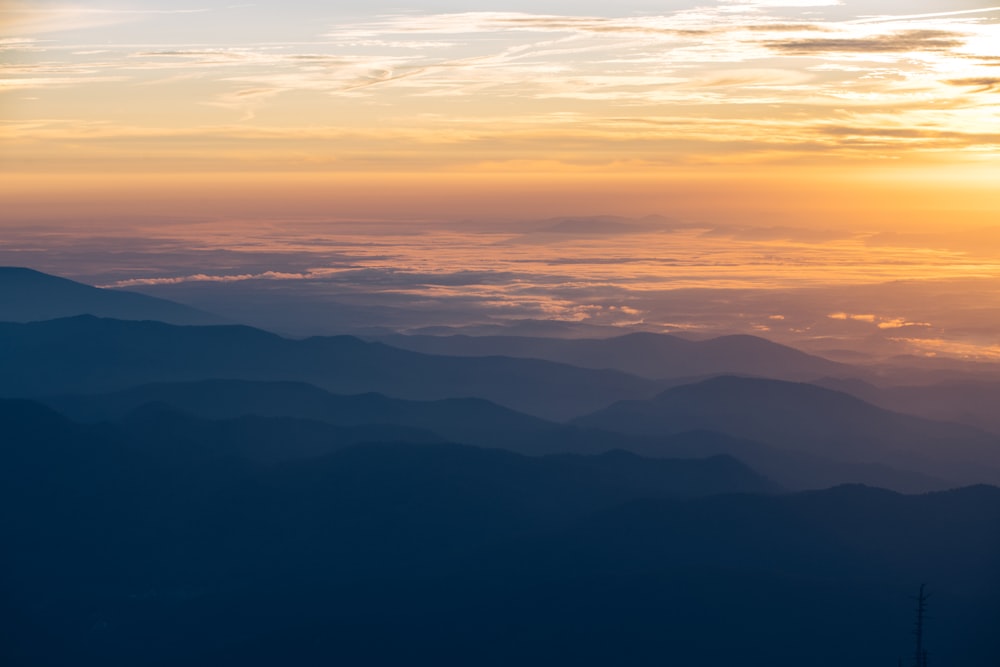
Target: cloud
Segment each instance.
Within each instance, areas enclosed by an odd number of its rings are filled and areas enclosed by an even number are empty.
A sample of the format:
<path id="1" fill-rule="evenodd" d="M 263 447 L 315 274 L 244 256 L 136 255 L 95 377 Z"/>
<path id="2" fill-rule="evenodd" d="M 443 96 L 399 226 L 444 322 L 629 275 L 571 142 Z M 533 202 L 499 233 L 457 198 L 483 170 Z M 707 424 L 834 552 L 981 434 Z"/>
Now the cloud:
<path id="1" fill-rule="evenodd" d="M 893 318 L 880 320 L 877 325 L 879 329 L 896 329 L 912 327 L 927 328 L 933 326 L 929 323 L 923 322 L 911 322 L 904 318 Z"/>
<path id="2" fill-rule="evenodd" d="M 29 129 L 15 148 L 41 170 L 82 154 L 53 144 L 38 152 L 36 142 L 70 140 L 76 127 L 82 141 L 122 138 L 134 143 L 107 141 L 93 160 L 112 162 L 150 154 L 149 169 L 168 169 L 187 160 L 208 169 L 245 169 L 249 164 L 348 169 L 566 169 L 633 168 L 640 171 L 667 165 L 740 165 L 779 162 L 813 163 L 823 159 L 938 159 L 939 151 L 991 147 L 995 139 L 976 93 L 996 92 L 995 70 L 989 69 L 999 26 L 977 16 L 883 17 L 863 23 L 840 20 L 849 6 L 820 0 L 743 0 L 725 3 L 691 3 L 689 8 L 649 15 L 598 16 L 502 11 L 396 14 L 343 24 L 308 42 L 143 45 L 44 43 L 45 56 L 26 56 L 30 68 L 0 70 L 3 89 L 102 84 L 105 112 L 83 104 L 78 124 Z M 37 16 L 119 21 L 157 15 L 139 10 L 116 12 L 71 7 Z M 70 118 L 76 107 L 55 107 L 54 97 L 37 105 L 40 118 Z M 0 48 L 44 48 L 23 38 L 0 42 Z M 184 104 L 185 112 L 167 117 L 162 108 Z M 156 143 L 167 136 L 179 139 L 169 151 Z M 128 109 L 129 118 L 112 117 L 112 110 Z M 160 11 L 193 13 L 206 10 L 192 8 Z M 28 4 L 15 5 L 27 16 Z M 139 139 L 151 141 L 143 152 Z"/>
<path id="3" fill-rule="evenodd" d="M 960 16 L 1000 11 L 1000 6 L 994 6 L 981 8 L 965 10 L 914 14 L 870 16 L 848 22 L 854 24 L 863 24 L 918 19 L 939 19 L 949 17 Z"/>
<path id="4" fill-rule="evenodd" d="M 876 320 L 876 316 L 872 314 L 854 314 L 842 312 L 838 312 L 827 315 L 828 318 L 833 320 L 850 321 L 860 321 L 870 323 L 874 323 Z"/>
<path id="5" fill-rule="evenodd" d="M 859 37 L 827 38 L 812 38 L 766 41 L 764 45 L 771 49 L 789 55 L 809 55 L 829 53 L 899 53 L 919 51 L 946 51 L 955 49 L 965 44 L 964 36 L 960 33 L 941 30 L 906 30 L 888 34 Z"/>
<path id="6" fill-rule="evenodd" d="M 0 51 L 23 51 L 38 50 L 40 42 L 38 40 L 29 38 L 0 38 Z"/>
<path id="7" fill-rule="evenodd" d="M 827 125 L 816 127 L 819 133 L 839 138 L 843 146 L 874 147 L 878 146 L 887 148 L 906 146 L 912 149 L 919 148 L 925 150 L 958 149 L 1000 145 L 1000 132 L 965 132 L 952 130 L 929 128 L 887 127 L 864 127 Z"/>
<path id="8" fill-rule="evenodd" d="M 30 3 L 19 0 L 7 0 L 0 8 L 0 22 L 5 34 L 17 36 L 72 31 L 115 25 L 165 15 L 201 14 L 211 10 L 205 8 L 142 9 L 110 8 L 98 8 L 69 4 L 58 6 L 41 7 L 34 3 Z"/>
<path id="9" fill-rule="evenodd" d="M 29 89 L 59 87 L 76 86 L 87 84 L 115 82 L 123 81 L 126 77 L 92 76 L 78 76 L 74 77 L 34 77 L 0 78 L 0 91 L 6 91 L 22 89 Z"/>
<path id="10" fill-rule="evenodd" d="M 972 77 L 970 78 L 950 79 L 945 82 L 951 85 L 976 88 L 975 92 L 982 93 L 987 92 L 991 93 L 1000 92 L 1000 77 Z"/>
<path id="11" fill-rule="evenodd" d="M 175 285 L 186 283 L 223 283 L 242 282 L 252 280 L 311 280 L 341 269 L 329 269 L 294 273 L 279 271 L 267 271 L 256 273 L 226 274 L 207 274 L 201 273 L 182 276 L 142 278 L 131 278 L 121 280 L 98 286 L 104 288 L 125 288 L 142 286 Z"/>
<path id="12" fill-rule="evenodd" d="M 890 339 L 907 345 L 929 356 L 943 355 L 967 360 L 995 362 L 1000 361 L 1000 345 L 994 345 L 965 342 L 942 338 L 914 338 L 899 337 Z"/>
<path id="13" fill-rule="evenodd" d="M 883 330 L 897 329 L 914 327 L 917 328 L 928 328 L 932 326 L 929 322 L 916 322 L 900 317 L 887 317 L 870 314 L 855 314 L 843 312 L 837 312 L 826 315 L 828 319 L 842 321 L 853 321 L 862 322 L 875 325 L 878 329 Z"/>

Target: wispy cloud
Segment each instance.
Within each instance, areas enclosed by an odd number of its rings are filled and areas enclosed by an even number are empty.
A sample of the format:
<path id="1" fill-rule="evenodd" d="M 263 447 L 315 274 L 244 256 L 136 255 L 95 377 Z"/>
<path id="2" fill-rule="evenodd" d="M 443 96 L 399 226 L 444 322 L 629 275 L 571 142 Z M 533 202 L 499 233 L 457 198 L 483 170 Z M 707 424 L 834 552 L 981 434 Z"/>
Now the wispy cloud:
<path id="1" fill-rule="evenodd" d="M 950 150 L 987 149 L 996 143 L 984 95 L 997 90 L 994 55 L 1000 24 L 986 19 L 994 9 L 868 17 L 849 16 L 847 4 L 823 0 L 733 0 L 656 14 L 611 16 L 493 11 L 394 14 L 341 23 L 311 41 L 149 46 L 60 44 L 58 48 L 19 36 L 0 44 L 0 48 L 41 48 L 38 54 L 0 71 L 0 90 L 109 84 L 104 93 L 125 101 L 146 124 L 117 120 L 122 133 L 134 137 L 179 135 L 229 141 L 233 122 L 248 126 L 244 138 L 286 143 L 287 155 L 301 154 L 307 137 L 336 137 L 337 161 L 342 167 L 377 158 L 425 167 L 546 163 L 571 165 L 760 163 L 772 160 L 875 157 L 885 159 Z M 171 13 L 206 13 L 204 8 L 111 11 L 73 7 L 33 12 L 22 2 L 9 12 L 42 20 L 120 21 Z M 113 135 L 96 114 L 58 128 L 62 134 L 79 127 L 82 138 Z M 157 107 L 184 102 L 184 131 L 168 127 Z M 400 141 L 396 151 L 386 151 L 378 135 Z M 247 144 L 247 160 L 260 158 L 262 147 Z M 23 140 L 43 140 L 50 128 L 32 131 Z M 46 113 L 70 121 L 65 108 Z M 326 151 L 312 163 L 329 165 Z"/>
<path id="2" fill-rule="evenodd" d="M 330 270 L 322 271 L 321 270 L 306 272 L 266 271 L 257 273 L 224 274 L 206 274 L 202 273 L 168 277 L 134 278 L 121 280 L 98 286 L 104 288 L 123 288 L 143 286 L 174 285 L 185 283 L 223 283 L 240 282 L 252 280 L 311 280 L 330 274 Z"/>
<path id="3" fill-rule="evenodd" d="M 211 10 L 205 8 L 136 9 L 126 8 L 98 8 L 81 5 L 68 4 L 56 6 L 40 6 L 36 3 L 24 2 L 20 0 L 9 0 L 0 7 L 0 25 L 6 35 L 32 35 L 88 29 L 124 23 L 166 15 L 202 14 Z"/>
<path id="4" fill-rule="evenodd" d="M 975 92 L 985 93 L 986 92 L 1000 92 L 1000 77 L 970 77 L 972 78 L 950 79 L 945 82 L 955 86 L 975 88 Z"/>
<path id="5" fill-rule="evenodd" d="M 928 20 L 995 12 L 1000 12 L 1000 6 L 987 7 L 967 10 L 948 11 L 914 14 L 899 14 L 875 16 L 861 18 L 850 21 L 847 23 L 856 24 L 874 23 L 907 20 Z"/>
<path id="6" fill-rule="evenodd" d="M 824 38 L 814 38 L 783 40 L 776 40 L 765 42 L 765 46 L 780 52 L 795 55 L 808 55 L 843 52 L 850 53 L 895 53 L 921 51 L 949 51 L 962 46 L 964 42 L 960 33 L 938 30 L 908 30 L 887 34 L 864 37 Z"/>

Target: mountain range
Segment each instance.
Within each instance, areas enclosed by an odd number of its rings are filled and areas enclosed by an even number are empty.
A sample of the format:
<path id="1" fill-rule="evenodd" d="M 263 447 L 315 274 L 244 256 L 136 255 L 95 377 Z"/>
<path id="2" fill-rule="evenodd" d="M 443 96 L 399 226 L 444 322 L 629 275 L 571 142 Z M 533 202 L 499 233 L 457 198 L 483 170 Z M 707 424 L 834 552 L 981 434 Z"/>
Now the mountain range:
<path id="1" fill-rule="evenodd" d="M 697 341 L 653 333 L 598 339 L 426 336 L 288 338 L 248 326 L 224 324 L 186 307 L 16 269 L 0 272 L 0 663 L 5 666 L 330 665 L 686 665 L 708 667 L 745 663 L 777 667 L 897 664 L 912 651 L 913 595 L 925 585 L 931 594 L 925 639 L 934 663 L 994 667 L 1000 656 L 1000 444 L 989 376 L 948 368 L 948 384 L 922 366 L 889 373 L 839 364 L 749 335 Z M 538 224 L 540 241 L 563 233 L 557 220 Z M 600 220 L 589 233 L 620 232 L 617 220 Z"/>
<path id="2" fill-rule="evenodd" d="M 400 398 L 423 399 L 482 397 L 523 412 L 552 419 L 564 419 L 591 411 L 621 399 L 653 396 L 660 388 L 655 382 L 616 371 L 583 369 L 563 364 L 530 359 L 440 357 L 411 352 L 346 336 L 291 340 L 250 327 L 232 326 L 180 327 L 157 322 L 135 322 L 80 316 L 25 324 L 0 323 L 0 360 L 6 371 L 0 379 L 0 396 L 37 396 L 64 393 L 109 391 L 155 381 L 186 381 L 203 379 L 300 380 L 340 393 L 380 392 Z"/>
<path id="3" fill-rule="evenodd" d="M 380 337 L 379 340 L 399 348 L 431 354 L 459 356 L 500 356 L 543 359 L 588 368 L 618 370 L 649 379 L 692 378 L 721 374 L 739 374 L 793 380 L 811 380 L 826 377 L 852 377 L 858 373 L 857 369 L 754 336 L 734 335 L 702 340 L 691 340 L 672 335 L 638 332 L 615 337 L 596 339 L 567 339 L 509 336 L 462 336 L 397 335 Z"/>
<path id="4" fill-rule="evenodd" d="M 910 595 L 919 581 L 934 581 L 935 650 L 971 667 L 987 667 L 995 655 L 1000 548 L 1000 490 L 986 486 L 912 497 L 858 486 L 778 496 L 772 486 L 730 458 L 657 462 L 629 455 L 526 457 L 502 451 L 429 443 L 351 445 L 291 458 L 261 456 L 180 435 L 213 427 L 202 420 L 181 417 L 176 427 L 163 429 L 170 412 L 144 411 L 119 424 L 80 425 L 26 400 L 0 401 L 0 526 L 7 546 L 0 553 L 0 620 L 7 631 L 0 652 L 5 664 L 270 664 L 281 658 L 308 666 L 340 661 L 352 664 L 551 664 L 568 658 L 577 664 L 659 665 L 665 651 L 683 664 L 727 664 L 749 654 L 771 665 L 817 664 L 881 665 L 909 643 Z"/>
<path id="5" fill-rule="evenodd" d="M 758 440 L 732 427 L 726 436 L 724 422 L 713 423 L 713 431 L 703 426 L 664 434 L 635 434 L 624 428 L 606 429 L 556 423 L 519 413 L 481 399 L 446 399 L 435 401 L 409 401 L 376 394 L 336 395 L 305 383 L 232 380 L 208 380 L 195 382 L 149 384 L 105 394 L 55 396 L 39 399 L 66 416 L 85 422 L 122 421 L 135 411 L 157 407 L 206 419 L 231 419 L 250 416 L 283 417 L 322 422 L 343 427 L 390 426 L 436 436 L 440 440 L 514 451 L 530 455 L 561 453 L 595 454 L 618 449 L 658 458 L 694 458 L 722 455 L 736 456 L 787 489 L 821 488 L 844 483 L 865 483 L 908 492 L 947 488 L 951 482 L 938 471 L 922 474 L 907 468 L 903 456 L 892 464 L 867 462 L 865 456 L 830 457 L 784 439 L 775 444 L 769 434 Z M 823 399 L 842 401 L 850 398 L 830 392 L 811 408 L 818 415 L 814 426 L 818 432 L 827 429 L 827 421 L 841 416 L 823 404 Z M 869 413 L 863 411 L 855 420 L 855 427 L 870 440 L 894 435 L 864 431 Z M 872 412 L 891 421 L 893 415 L 871 407 Z M 911 437 L 909 432 L 899 431 L 897 437 Z"/>
<path id="6" fill-rule="evenodd" d="M 841 461 L 879 463 L 960 480 L 1000 483 L 1000 437 L 964 425 L 933 421 L 880 409 L 852 396 L 809 384 L 739 377 L 720 377 L 701 382 L 669 389 L 650 400 L 624 401 L 573 421 L 578 425 L 640 435 L 667 435 L 694 429 L 711 429 Z"/>

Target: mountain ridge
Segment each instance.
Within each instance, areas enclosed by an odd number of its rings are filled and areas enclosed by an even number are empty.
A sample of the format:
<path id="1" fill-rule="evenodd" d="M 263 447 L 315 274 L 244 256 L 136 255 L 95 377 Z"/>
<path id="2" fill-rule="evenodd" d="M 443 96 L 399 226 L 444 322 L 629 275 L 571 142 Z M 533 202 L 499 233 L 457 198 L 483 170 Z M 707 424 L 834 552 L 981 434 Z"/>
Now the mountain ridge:
<path id="1" fill-rule="evenodd" d="M 545 360 L 502 358 L 461 358 L 421 354 L 349 336 L 317 337 L 295 340 L 246 326 L 186 326 L 81 316 L 31 323 L 0 323 L 0 361 L 8 371 L 0 377 L 0 396 L 39 396 L 69 393 L 105 392 L 145 383 L 187 381 L 217 378 L 256 380 L 301 380 L 338 393 L 380 392 L 397 398 L 426 399 L 478 397 L 539 417 L 562 421 L 623 399 L 654 395 L 661 387 L 656 382 L 617 371 L 584 369 Z"/>
<path id="2" fill-rule="evenodd" d="M 186 325 L 226 324 L 227 320 L 208 312 L 165 299 L 125 290 L 101 288 L 24 267 L 0 266 L 0 321 L 29 322 L 64 318 L 80 315 L 89 315 L 127 320 L 151 320 Z"/>
<path id="3" fill-rule="evenodd" d="M 809 384 L 770 379 L 724 376 L 665 390 L 652 399 L 623 401 L 592 414 L 573 420 L 574 424 L 643 435 L 665 435 L 695 428 L 711 428 L 728 434 L 822 455 L 837 460 L 901 465 L 905 468 L 930 474 L 948 474 L 971 483 L 1000 480 L 1000 438 L 966 425 L 934 421 L 883 409 L 845 393 Z"/>
<path id="4" fill-rule="evenodd" d="M 216 380 L 144 385 L 108 394 L 55 396 L 40 400 L 71 418 L 86 422 L 115 421 L 146 405 L 156 404 L 207 419 L 230 419 L 248 414 L 316 420 L 342 426 L 381 424 L 428 430 L 452 441 L 490 448 L 499 448 L 535 456 L 561 453 L 596 454 L 620 448 L 649 458 L 696 458 L 721 454 L 734 456 L 789 489 L 822 488 L 844 482 L 863 482 L 911 492 L 947 487 L 946 480 L 874 464 L 837 462 L 817 455 L 711 431 L 689 431 L 663 436 L 645 436 L 556 423 L 516 412 L 481 399 L 446 399 L 435 401 L 409 401 L 376 394 L 338 395 L 305 383 Z"/>
<path id="5" fill-rule="evenodd" d="M 825 359 L 757 336 L 734 334 L 696 341 L 669 334 L 634 332 L 608 338 L 556 338 L 513 336 L 454 336 L 402 335 L 372 337 L 393 346 L 425 353 L 459 356 L 505 356 L 543 359 L 594 369 L 613 369 L 656 380 L 671 378 L 731 374 L 745 374 L 784 379 L 807 380 L 828 376 L 855 376 L 863 372 L 855 367 Z"/>

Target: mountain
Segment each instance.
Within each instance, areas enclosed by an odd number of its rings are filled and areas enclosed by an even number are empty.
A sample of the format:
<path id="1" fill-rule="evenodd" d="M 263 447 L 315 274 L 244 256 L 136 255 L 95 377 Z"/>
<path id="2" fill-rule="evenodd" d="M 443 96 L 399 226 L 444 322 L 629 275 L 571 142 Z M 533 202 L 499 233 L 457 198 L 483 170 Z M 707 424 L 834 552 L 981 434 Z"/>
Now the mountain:
<path id="1" fill-rule="evenodd" d="M 289 417 L 321 421 L 342 426 L 389 425 L 432 431 L 452 441 L 500 446 L 506 438 L 516 438 L 528 433 L 549 432 L 569 427 L 513 411 L 482 399 L 466 398 L 417 401 L 390 398 L 380 394 L 338 395 L 302 382 L 256 382 L 241 380 L 205 380 L 194 382 L 148 384 L 107 394 L 64 396 L 41 399 L 45 404 L 74 419 L 87 422 L 120 419 L 144 405 L 157 404 L 207 419 L 229 419 L 251 415 L 263 417 Z"/>
<path id="2" fill-rule="evenodd" d="M 101 666 L 397 664 L 657 665 L 665 659 L 688 665 L 730 664 L 747 658 L 776 667 L 853 665 L 875 667 L 905 652 L 911 644 L 912 594 L 926 581 L 932 594 L 927 646 L 944 663 L 989 667 L 998 655 L 996 596 L 1000 595 L 1000 489 L 984 486 L 912 497 L 858 486 L 794 495 L 716 492 L 769 490 L 759 477 L 732 460 L 652 461 L 629 455 L 525 457 L 507 452 L 440 444 L 387 443 L 345 447 L 306 458 L 272 459 L 243 455 L 219 434 L 185 438 L 213 425 L 186 417 L 161 438 L 148 439 L 171 415 L 144 411 L 127 419 L 133 426 L 77 424 L 33 402 L 0 400 L 0 534 L 0 620 L 5 630 L 0 656 L 4 665 L 72 664 Z"/>
<path id="3" fill-rule="evenodd" d="M 688 459 L 724 455 L 743 461 L 787 489 L 825 488 L 846 483 L 864 483 L 911 492 L 947 488 L 950 483 L 937 477 L 906 472 L 883 465 L 847 463 L 707 431 L 693 431 L 664 436 L 642 436 L 560 424 L 518 413 L 481 399 L 446 399 L 435 401 L 409 401 L 390 398 L 377 394 L 335 395 L 308 384 L 291 382 L 255 382 L 239 380 L 207 380 L 198 382 L 156 383 L 105 394 L 60 396 L 39 400 L 70 418 L 85 422 L 119 421 L 136 411 L 155 406 L 204 418 L 229 420 L 246 416 L 294 418 L 328 423 L 344 427 L 368 427 L 376 425 L 436 434 L 438 439 L 485 447 L 505 449 L 534 456 L 559 453 L 598 454 L 620 449 L 648 457 Z"/>
<path id="4" fill-rule="evenodd" d="M 846 486 L 824 491 L 774 497 L 718 496 L 690 501 L 651 500 L 629 503 L 539 539 L 525 540 L 513 549 L 497 552 L 495 576 L 503 581 L 511 563 L 533 562 L 549 575 L 538 580 L 565 578 L 576 586 L 561 593 L 560 603 L 536 611 L 545 617 L 558 609 L 569 615 L 562 637 L 608 632 L 622 641 L 651 642 L 659 659 L 667 651 L 678 664 L 729 665 L 753 656 L 752 664 L 784 665 L 819 664 L 878 665 L 905 653 L 912 645 L 913 596 L 921 582 L 935 581 L 934 619 L 935 655 L 966 664 L 989 665 L 1000 653 L 1000 640 L 993 629 L 1000 623 L 1000 609 L 992 599 L 1000 593 L 1000 531 L 1000 488 L 984 486 L 910 497 L 862 486 Z M 609 630 L 590 620 L 604 608 L 623 616 Z M 613 661 L 614 648 L 605 647 L 603 655 L 589 655 L 596 665 Z M 634 664 L 659 664 L 651 657 Z"/>
<path id="5" fill-rule="evenodd" d="M 965 482 L 1000 482 L 1000 438 L 963 425 L 928 420 L 884 410 L 846 394 L 807 384 L 748 378 L 722 377 L 666 390 L 652 400 L 626 401 L 573 421 L 578 425 L 640 435 L 665 435 L 696 429 L 712 430 L 842 462 L 876 463 Z"/>
<path id="6" fill-rule="evenodd" d="M 149 382 L 188 381 L 214 378 L 305 381 L 338 393 L 378 392 L 400 398 L 427 400 L 447 398 L 480 397 L 529 414 L 552 419 L 565 419 L 589 412 L 625 398 L 650 397 L 662 389 L 655 382 L 618 372 L 582 369 L 563 364 L 531 359 L 442 357 L 411 352 L 346 336 L 292 340 L 249 327 L 233 326 L 182 327 L 155 322 L 135 322 L 84 316 L 26 324 L 0 323 L 0 396 L 23 397 L 111 391 Z"/>
<path id="7" fill-rule="evenodd" d="M 224 318 L 174 302 L 129 291 L 99 288 L 26 268 L 0 266 L 0 321 L 25 322 L 62 318 L 86 314 L 128 320 L 153 320 L 183 325 L 208 325 L 225 323 Z"/>
<path id="8" fill-rule="evenodd" d="M 995 407 L 1000 404 L 1000 382 L 974 379 L 913 385 L 889 386 L 877 386 L 859 381 L 843 381 L 832 379 L 824 379 L 815 383 L 821 386 L 845 392 L 886 409 L 936 420 L 958 422 L 979 428 L 1000 435 L 1000 412 Z"/>
<path id="9" fill-rule="evenodd" d="M 378 338 L 383 342 L 398 348 L 432 354 L 459 356 L 501 356 L 544 359 L 585 368 L 613 369 L 652 379 L 700 377 L 723 374 L 750 375 L 792 380 L 809 380 L 829 376 L 853 377 L 860 372 L 851 366 L 828 360 L 754 336 L 734 335 L 696 341 L 671 335 L 639 332 L 610 338 L 575 339 L 507 336 L 462 336 L 395 335 Z"/>

